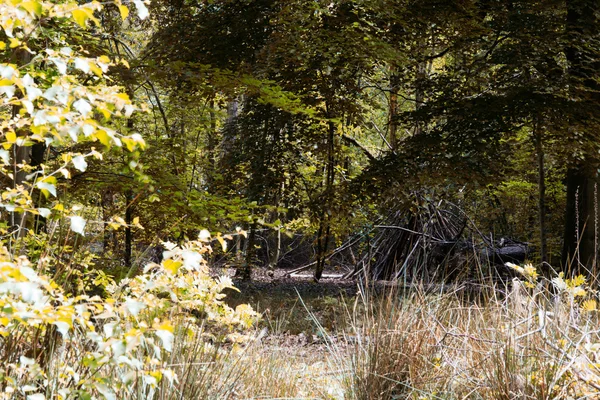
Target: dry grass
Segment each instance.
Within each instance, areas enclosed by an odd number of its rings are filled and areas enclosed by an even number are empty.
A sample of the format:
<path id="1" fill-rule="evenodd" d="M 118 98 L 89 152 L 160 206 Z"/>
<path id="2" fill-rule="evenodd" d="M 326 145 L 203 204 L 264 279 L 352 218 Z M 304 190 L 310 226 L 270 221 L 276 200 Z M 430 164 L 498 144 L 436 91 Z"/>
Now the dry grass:
<path id="1" fill-rule="evenodd" d="M 160 399 L 339 399 L 343 398 L 343 388 L 333 365 L 329 363 L 330 357 L 325 346 L 289 343 L 284 337 L 262 337 L 264 332 L 257 332 L 256 337 L 242 346 L 228 344 L 216 346 L 207 342 L 199 332 L 190 334 L 193 330 L 181 330 L 178 348 L 173 351 L 171 363 L 179 378 L 179 382 L 173 386 L 163 383 Z"/>
<path id="2" fill-rule="evenodd" d="M 582 301 L 596 295 L 586 288 L 586 297 L 559 293 L 547 281 L 528 288 L 517 279 L 507 287 L 487 287 L 475 301 L 457 292 L 431 293 L 417 288 L 406 294 L 391 292 L 380 297 L 360 296 L 352 303 L 346 303 L 346 320 L 338 332 L 327 331 L 316 316 L 310 313 L 315 329 L 323 340 L 319 343 L 293 341 L 296 335 L 255 333 L 255 338 L 241 345 L 229 344 L 216 345 L 196 326 L 179 327 L 169 365 L 177 374 L 179 380 L 172 385 L 164 378 L 155 397 L 160 400 L 191 399 L 341 399 L 354 400 L 431 399 L 600 399 L 600 325 L 597 311 Z M 311 309 L 300 301 L 306 311 Z"/>
<path id="3" fill-rule="evenodd" d="M 346 306 L 346 330 L 337 336 L 323 328 L 317 317 L 312 317 L 317 331 L 321 330 L 326 340 L 321 344 L 292 344 L 284 339 L 278 340 L 270 336 L 243 346 L 214 347 L 199 337 L 187 337 L 173 353 L 173 361 L 179 376 L 179 384 L 162 391 L 164 399 L 347 399 L 365 400 L 420 399 L 600 399 L 600 343 L 598 311 L 584 311 L 583 300 L 549 290 L 542 284 L 530 289 L 516 279 L 506 288 L 487 288 L 475 302 L 458 293 L 427 293 L 418 289 L 403 295 L 392 292 L 375 299 L 366 295 Z"/>
<path id="4" fill-rule="evenodd" d="M 489 290 L 483 301 L 476 303 L 465 301 L 457 293 L 425 295 L 418 290 L 402 298 L 391 294 L 378 304 L 370 304 L 365 320 L 354 322 L 356 342 L 351 363 L 353 372 L 347 379 L 347 398 L 362 399 L 398 399 L 403 398 L 428 399 L 541 399 L 600 398 L 600 341 L 597 311 L 585 312 L 578 301 L 563 295 L 553 295 L 541 286 L 530 290 L 516 279 L 507 294 L 501 297 L 496 294 L 507 291 Z"/>

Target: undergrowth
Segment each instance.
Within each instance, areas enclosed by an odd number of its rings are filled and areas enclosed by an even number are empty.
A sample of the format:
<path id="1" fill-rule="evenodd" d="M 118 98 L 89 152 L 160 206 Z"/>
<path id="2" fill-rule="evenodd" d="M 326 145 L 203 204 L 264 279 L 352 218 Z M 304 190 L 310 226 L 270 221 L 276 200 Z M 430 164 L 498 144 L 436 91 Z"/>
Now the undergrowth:
<path id="1" fill-rule="evenodd" d="M 511 265 L 523 278 L 516 278 L 505 287 L 487 287 L 477 302 L 468 301 L 458 293 L 429 293 L 416 289 L 410 295 L 401 297 L 392 292 L 383 300 L 374 303 L 365 298 L 367 313 L 362 320 L 353 319 L 353 347 L 350 360 L 351 372 L 345 377 L 346 398 L 363 399 L 579 399 L 600 397 L 600 342 L 596 292 L 591 289 L 582 275 L 568 280 L 561 274 L 550 280 L 540 278 L 534 267 Z"/>
<path id="2" fill-rule="evenodd" d="M 263 321 L 254 332 L 250 327 L 259 317 L 246 304 L 232 310 L 224 302 L 223 289 L 233 287 L 229 278 L 209 278 L 204 254 L 210 252 L 209 237 L 180 247 L 168 244 L 163 263 L 149 264 L 139 276 L 106 285 L 107 297 L 68 294 L 24 256 L 15 257 L 4 249 L 0 255 L 0 398 L 41 399 L 354 399 L 591 399 L 600 397 L 600 336 L 597 294 L 582 275 L 568 279 L 562 273 L 549 280 L 540 276 L 532 265 L 510 265 L 521 276 L 502 286 L 481 287 L 477 296 L 465 296 L 463 291 L 440 286 L 437 292 L 419 285 L 406 293 L 390 288 L 387 294 L 375 296 L 363 290 L 354 300 L 336 301 L 337 313 L 314 313 L 314 307 L 300 299 L 288 315 L 293 316 L 303 309 L 320 341 L 294 345 L 269 339 L 296 336 L 280 329 L 290 321 Z"/>

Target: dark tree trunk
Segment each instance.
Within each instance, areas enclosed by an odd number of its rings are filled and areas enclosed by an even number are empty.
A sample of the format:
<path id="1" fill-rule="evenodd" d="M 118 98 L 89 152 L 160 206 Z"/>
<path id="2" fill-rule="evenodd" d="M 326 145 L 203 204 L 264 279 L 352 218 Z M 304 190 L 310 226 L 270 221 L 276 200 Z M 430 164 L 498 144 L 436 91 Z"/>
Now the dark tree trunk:
<path id="1" fill-rule="evenodd" d="M 543 264 L 545 270 L 545 266 L 548 261 L 547 246 L 546 221 L 546 190 L 545 177 L 544 152 L 541 129 L 543 129 L 539 120 L 534 123 L 534 130 L 533 134 L 537 156 L 538 170 L 538 211 L 540 235 L 540 260 Z"/>
<path id="2" fill-rule="evenodd" d="M 399 81 L 397 73 L 397 68 L 394 66 L 390 66 L 390 88 L 389 111 L 389 116 L 388 127 L 389 131 L 388 135 L 390 148 L 394 153 L 397 149 L 398 145 L 397 124 L 398 125 L 397 115 L 398 111 L 398 97 L 397 92 L 399 89 Z"/>
<path id="3" fill-rule="evenodd" d="M 330 227 L 332 214 L 333 200 L 333 187 L 335 175 L 335 126 L 333 122 L 328 122 L 328 134 L 327 147 L 328 155 L 325 181 L 324 200 L 323 208 L 321 212 L 319 231 L 317 239 L 317 263 L 314 276 L 315 282 L 321 279 L 325 264 L 330 238 Z"/>
<path id="4" fill-rule="evenodd" d="M 27 173 L 24 169 L 19 167 L 19 165 L 28 164 L 30 163 L 30 147 L 13 145 L 13 173 L 14 179 L 13 183 L 15 188 L 25 183 Z M 24 236 L 25 230 L 26 215 L 24 212 L 14 211 L 11 214 L 11 224 L 14 230 L 14 237 L 17 238 Z"/>
<path id="5" fill-rule="evenodd" d="M 208 149 L 207 156 L 207 168 L 206 175 L 207 189 L 209 193 L 213 193 L 215 184 L 216 158 L 216 147 L 217 139 L 216 141 L 217 131 L 217 121 L 215 109 L 216 106 L 214 98 L 210 98 L 209 107 L 210 125 L 207 140 L 207 145 Z"/>
<path id="6" fill-rule="evenodd" d="M 131 204 L 133 200 L 133 195 L 131 190 L 127 190 L 126 195 L 125 224 L 126 222 L 125 233 L 125 244 L 124 263 L 126 268 L 130 269 L 132 265 L 132 250 L 133 234 L 131 226 L 133 218 L 132 219 L 133 211 L 133 205 Z"/>
<path id="7" fill-rule="evenodd" d="M 101 197 L 101 201 L 103 224 L 103 248 L 104 252 L 108 252 L 110 249 L 111 236 L 112 236 L 111 230 L 107 227 L 110 219 L 114 201 L 112 192 L 107 189 L 103 191 Z"/>
<path id="8" fill-rule="evenodd" d="M 597 108 L 600 100 L 600 85 L 597 80 L 600 65 L 598 48 L 594 46 L 600 33 L 597 14 L 600 10 L 600 3 L 596 0 L 567 0 L 567 38 L 569 42 L 566 52 L 570 80 L 569 84 L 570 96 L 573 102 L 570 125 L 584 139 L 583 144 L 592 148 L 585 152 L 584 160 L 572 161 L 566 176 L 567 198 L 565 217 L 564 243 L 562 257 L 563 267 L 573 273 L 585 273 L 595 268 L 596 252 L 595 239 L 595 205 L 598 201 L 595 197 L 598 165 L 594 143 L 597 132 L 598 112 Z"/>
<path id="9" fill-rule="evenodd" d="M 242 265 L 238 266 L 236 273 L 236 277 L 244 281 L 248 281 L 251 279 L 252 271 L 252 266 L 255 260 L 256 248 L 255 250 L 256 240 L 256 222 L 253 222 L 250 226 L 248 230 L 248 236 L 246 242 L 246 251 L 245 258 Z"/>
<path id="10" fill-rule="evenodd" d="M 45 142 L 36 142 L 31 148 L 31 164 L 34 168 L 35 171 L 39 171 L 42 164 L 43 164 L 46 151 L 47 147 Z M 34 232 L 36 233 L 45 232 L 46 228 L 46 219 L 40 215 L 36 215 L 34 222 Z M 36 204 L 34 205 L 38 208 L 41 207 L 44 199 L 41 193 L 37 192 L 34 200 Z"/>

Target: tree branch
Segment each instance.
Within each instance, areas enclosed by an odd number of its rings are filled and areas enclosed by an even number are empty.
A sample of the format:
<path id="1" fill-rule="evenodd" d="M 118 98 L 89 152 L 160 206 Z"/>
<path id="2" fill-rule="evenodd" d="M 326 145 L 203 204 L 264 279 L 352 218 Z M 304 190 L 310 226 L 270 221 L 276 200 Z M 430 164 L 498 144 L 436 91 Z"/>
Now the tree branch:
<path id="1" fill-rule="evenodd" d="M 343 140 L 353 145 L 361 150 L 367 157 L 370 161 L 375 161 L 376 158 L 371 154 L 369 150 L 368 150 L 363 146 L 355 139 L 348 136 L 342 133 L 341 137 Z"/>

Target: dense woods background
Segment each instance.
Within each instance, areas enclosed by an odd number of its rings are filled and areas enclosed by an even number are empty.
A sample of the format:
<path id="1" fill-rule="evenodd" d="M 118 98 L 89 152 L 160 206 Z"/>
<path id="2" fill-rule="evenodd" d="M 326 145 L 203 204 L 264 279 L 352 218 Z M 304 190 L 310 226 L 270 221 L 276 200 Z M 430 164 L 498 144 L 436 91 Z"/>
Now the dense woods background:
<path id="1" fill-rule="evenodd" d="M 599 5 L 593 0 L 512 1 L 354 0 L 335 1 L 275 0 L 212 1 L 156 0 L 150 4 L 150 18 L 143 21 L 132 15 L 123 22 L 118 7 L 108 6 L 98 13 L 99 25 L 83 35 L 77 34 L 71 39 L 121 62 L 108 70 L 111 81 L 122 86 L 136 104 L 147 104 L 147 111 L 113 123 L 125 133 L 140 132 L 147 144 L 146 151 L 113 149 L 103 160 L 90 161 L 88 168 L 57 184 L 61 204 L 84 206 L 87 219 L 100 223 L 88 226 L 88 236 L 78 238 L 75 248 L 92 248 L 103 268 L 120 277 L 159 250 L 160 240 L 181 242 L 205 228 L 214 233 L 244 229 L 249 236 L 224 239 L 229 248 L 214 260 L 236 266 L 240 275 L 248 278 L 251 266 L 288 267 L 315 265 L 317 280 L 326 265 L 347 267 L 348 276 L 367 272 L 377 278 L 404 277 L 430 279 L 444 269 L 444 274 L 465 274 L 466 253 L 493 260 L 505 245 L 524 248 L 517 256 L 548 263 L 557 270 L 596 272 L 599 145 L 600 42 Z M 66 149 L 34 144 L 23 149 L 31 166 L 57 163 Z M 47 224 L 39 218 L 28 221 L 22 228 L 43 235 Z M 7 209 L 2 213 L 5 235 L 19 225 Z M 2 180 L 9 187 L 27 180 L 18 173 Z M 123 222 L 121 231 L 110 229 L 116 214 Z M 76 144 L 82 153 L 93 144 Z"/>

